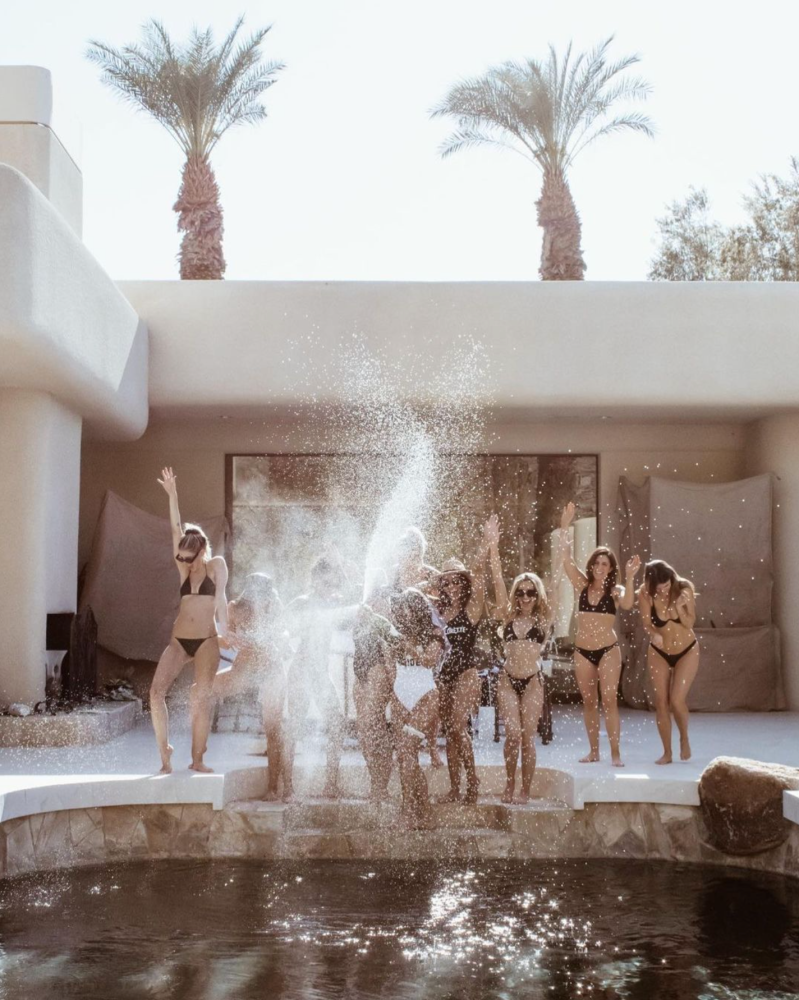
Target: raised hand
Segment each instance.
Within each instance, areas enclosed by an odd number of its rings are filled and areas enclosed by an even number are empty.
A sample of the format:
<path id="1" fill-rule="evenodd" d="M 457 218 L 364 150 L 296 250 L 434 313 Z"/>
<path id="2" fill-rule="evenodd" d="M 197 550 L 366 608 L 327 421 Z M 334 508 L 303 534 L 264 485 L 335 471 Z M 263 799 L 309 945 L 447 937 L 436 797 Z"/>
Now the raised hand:
<path id="1" fill-rule="evenodd" d="M 170 497 L 177 495 L 176 476 L 171 467 L 165 467 L 160 475 L 163 477 L 157 480 Z"/>
<path id="2" fill-rule="evenodd" d="M 493 512 L 486 522 L 483 529 L 484 537 L 489 546 L 494 547 L 498 546 L 500 534 L 498 516 Z"/>
<path id="3" fill-rule="evenodd" d="M 562 513 L 561 522 L 561 529 L 564 530 L 568 528 L 572 524 L 575 513 L 575 505 L 573 502 L 569 502 L 565 507 Z"/>
<path id="4" fill-rule="evenodd" d="M 683 609 L 687 609 L 690 603 L 690 597 L 688 589 L 682 590 L 675 603 L 675 607 L 678 612 Z"/>
<path id="5" fill-rule="evenodd" d="M 634 578 L 640 569 L 641 563 L 640 557 L 638 555 L 634 555 L 626 562 L 626 574 L 627 578 Z"/>

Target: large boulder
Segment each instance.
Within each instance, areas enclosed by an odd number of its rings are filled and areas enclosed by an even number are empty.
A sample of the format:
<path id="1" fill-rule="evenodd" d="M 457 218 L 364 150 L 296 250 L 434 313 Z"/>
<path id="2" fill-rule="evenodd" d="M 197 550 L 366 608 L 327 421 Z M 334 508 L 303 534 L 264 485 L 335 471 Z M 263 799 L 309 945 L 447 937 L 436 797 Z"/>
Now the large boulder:
<path id="1" fill-rule="evenodd" d="M 704 770 L 699 780 L 699 796 L 709 841 L 713 847 L 732 855 L 749 855 L 772 849 L 787 840 L 792 825 L 783 817 L 783 791 L 799 789 L 799 769 L 776 764 L 747 759 L 723 756 L 714 759 Z"/>

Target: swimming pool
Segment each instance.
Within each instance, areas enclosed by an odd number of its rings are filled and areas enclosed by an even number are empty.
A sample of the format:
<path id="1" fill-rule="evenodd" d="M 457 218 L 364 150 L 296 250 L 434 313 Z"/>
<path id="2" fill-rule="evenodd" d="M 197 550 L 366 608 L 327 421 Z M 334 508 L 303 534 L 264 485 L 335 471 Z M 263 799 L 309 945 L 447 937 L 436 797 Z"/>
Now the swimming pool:
<path id="1" fill-rule="evenodd" d="M 85 1000 L 301 998 L 307 1000 L 386 998 L 616 998 L 781 1000 L 799 995 L 799 894 L 796 881 L 779 876 L 676 863 L 605 860 L 494 860 L 465 864 L 401 861 L 152 861 L 40 873 L 0 882 L 0 997 L 4 1000 L 71 998 Z"/>

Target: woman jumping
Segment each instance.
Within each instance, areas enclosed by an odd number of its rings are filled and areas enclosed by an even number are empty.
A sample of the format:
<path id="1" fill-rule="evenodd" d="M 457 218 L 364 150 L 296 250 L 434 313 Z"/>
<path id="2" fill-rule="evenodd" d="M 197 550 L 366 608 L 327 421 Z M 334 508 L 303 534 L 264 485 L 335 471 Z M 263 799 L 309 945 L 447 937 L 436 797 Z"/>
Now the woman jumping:
<path id="1" fill-rule="evenodd" d="M 623 766 L 620 751 L 620 724 L 618 708 L 618 688 L 622 666 L 621 654 L 615 629 L 616 609 L 631 610 L 634 599 L 634 578 L 640 566 L 640 559 L 634 555 L 625 566 L 625 586 L 617 586 L 618 562 L 612 550 L 605 546 L 597 547 L 589 558 L 584 573 L 575 565 L 567 534 L 574 517 L 575 505 L 570 502 L 564 510 L 561 520 L 561 547 L 565 572 L 579 596 L 574 659 L 575 674 L 583 702 L 585 724 L 589 741 L 589 752 L 580 763 L 599 762 L 599 697 L 600 693 L 613 766 Z"/>
<path id="2" fill-rule="evenodd" d="M 694 628 L 696 617 L 695 591 L 692 582 L 679 576 L 669 564 L 661 560 L 652 560 L 646 564 L 643 584 L 637 592 L 643 627 L 650 637 L 647 659 L 655 693 L 657 725 L 663 746 L 663 755 L 655 762 L 662 765 L 672 763 L 672 734 L 671 715 L 675 720 L 680 734 L 680 759 L 686 761 L 691 758 L 691 750 L 688 735 L 689 710 L 686 699 L 699 668 L 699 648 Z"/>
<path id="3" fill-rule="evenodd" d="M 502 803 L 528 803 L 536 762 L 535 738 L 544 700 L 544 688 L 541 653 L 549 635 L 553 617 L 542 580 L 535 574 L 526 571 L 514 579 L 509 596 L 504 581 L 498 548 L 500 527 L 494 515 L 487 524 L 489 554 L 497 608 L 496 615 L 500 623 L 498 631 L 504 647 L 504 666 L 499 676 L 497 688 L 497 707 L 505 726 L 505 740 L 504 753 L 507 779 Z M 522 793 L 514 800 L 516 772 L 520 748 L 522 767 Z"/>
<path id="4" fill-rule="evenodd" d="M 219 662 L 219 639 L 227 636 L 227 604 L 225 594 L 227 567 L 222 556 L 213 557 L 209 540 L 201 528 L 181 522 L 178 504 L 176 478 L 171 468 L 164 468 L 159 482 L 168 495 L 174 554 L 180 578 L 180 607 L 172 631 L 172 638 L 159 660 L 150 689 L 151 716 L 162 763 L 161 773 L 171 773 L 173 747 L 169 744 L 168 717 L 166 694 L 188 662 L 194 662 L 194 682 L 191 689 L 191 714 L 192 744 L 190 769 L 201 772 L 212 772 L 203 762 L 210 726 L 213 701 L 213 685 Z"/>

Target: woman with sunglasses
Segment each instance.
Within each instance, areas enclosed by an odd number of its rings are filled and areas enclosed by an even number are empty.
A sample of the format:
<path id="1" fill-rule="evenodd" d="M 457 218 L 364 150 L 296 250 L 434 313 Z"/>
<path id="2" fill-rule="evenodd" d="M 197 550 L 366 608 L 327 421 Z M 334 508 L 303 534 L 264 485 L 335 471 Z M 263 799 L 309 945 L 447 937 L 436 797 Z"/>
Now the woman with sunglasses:
<path id="1" fill-rule="evenodd" d="M 564 509 L 561 520 L 561 551 L 564 569 L 578 596 L 577 631 L 575 641 L 574 664 L 575 675 L 583 702 L 584 720 L 589 741 L 589 753 L 579 760 L 582 764 L 600 761 L 599 741 L 600 693 L 613 766 L 622 767 L 620 748 L 620 723 L 618 707 L 618 688 L 622 666 L 622 659 L 615 627 L 617 609 L 631 610 L 635 599 L 634 579 L 641 564 L 637 555 L 628 560 L 625 569 L 625 586 L 617 585 L 618 561 L 612 550 L 604 545 L 596 548 L 589 558 L 584 573 L 575 565 L 567 532 L 574 518 L 575 504 L 570 502 Z"/>
<path id="2" fill-rule="evenodd" d="M 485 598 L 484 566 L 488 548 L 485 529 L 473 572 L 457 560 L 447 560 L 439 576 L 436 609 L 444 624 L 449 650 L 438 673 L 439 709 L 446 740 L 447 760 L 451 789 L 444 802 L 461 802 L 460 774 L 463 767 L 466 775 L 466 793 L 462 800 L 466 804 L 476 804 L 479 786 L 472 743 L 468 728 L 471 717 L 479 706 L 481 682 L 474 660 L 474 650 L 479 624 L 484 612 Z"/>
<path id="3" fill-rule="evenodd" d="M 206 773 L 213 771 L 203 761 L 210 726 L 213 701 L 213 685 L 219 662 L 219 639 L 227 636 L 227 605 L 225 591 L 228 573 L 225 561 L 220 555 L 213 558 L 209 541 L 202 529 L 195 525 L 182 523 L 178 506 L 176 476 L 171 468 L 164 468 L 159 483 L 168 495 L 174 555 L 180 578 L 180 603 L 170 642 L 159 659 L 150 690 L 150 710 L 162 764 L 161 773 L 171 773 L 173 748 L 169 743 L 167 693 L 187 663 L 194 661 L 194 682 L 191 689 L 191 716 L 192 744 L 190 769 Z"/>
<path id="4" fill-rule="evenodd" d="M 544 702 L 544 688 L 541 653 L 548 638 L 553 618 L 543 583 L 535 573 L 523 572 L 514 579 L 509 596 L 504 581 L 498 547 L 500 534 L 498 520 L 494 514 L 487 524 L 489 552 L 499 625 L 498 633 L 504 647 L 504 664 L 497 684 L 497 707 L 505 726 L 504 754 L 507 780 L 501 802 L 528 803 L 536 764 L 535 737 Z M 517 766 L 520 749 L 522 768 L 522 792 L 514 799 Z"/>

